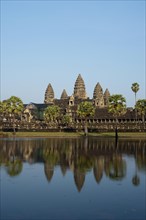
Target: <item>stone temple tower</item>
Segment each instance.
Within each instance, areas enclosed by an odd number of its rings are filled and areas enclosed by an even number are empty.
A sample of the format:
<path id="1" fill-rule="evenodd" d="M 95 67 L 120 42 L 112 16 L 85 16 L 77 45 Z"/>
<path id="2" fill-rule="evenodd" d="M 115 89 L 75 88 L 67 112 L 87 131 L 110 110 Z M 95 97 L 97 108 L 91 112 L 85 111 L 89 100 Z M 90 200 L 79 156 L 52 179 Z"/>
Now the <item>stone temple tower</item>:
<path id="1" fill-rule="evenodd" d="M 49 82 L 49 84 L 46 90 L 45 95 L 44 103 L 46 104 L 51 103 L 54 101 L 54 91 L 51 84 Z"/>
<path id="2" fill-rule="evenodd" d="M 94 89 L 93 95 L 93 99 L 95 104 L 95 106 L 104 107 L 104 101 L 103 90 L 100 84 L 98 83 L 97 83 Z"/>
<path id="3" fill-rule="evenodd" d="M 84 81 L 81 76 L 81 74 L 79 74 L 76 80 L 74 87 L 74 93 L 73 94 L 74 98 L 82 99 L 86 99 L 87 98 L 85 86 Z"/>
<path id="4" fill-rule="evenodd" d="M 68 97 L 66 90 L 64 89 L 61 95 L 60 99 L 67 99 Z"/>
<path id="5" fill-rule="evenodd" d="M 109 101 L 110 93 L 108 89 L 106 89 L 104 93 L 104 105 L 107 106 L 108 106 Z"/>

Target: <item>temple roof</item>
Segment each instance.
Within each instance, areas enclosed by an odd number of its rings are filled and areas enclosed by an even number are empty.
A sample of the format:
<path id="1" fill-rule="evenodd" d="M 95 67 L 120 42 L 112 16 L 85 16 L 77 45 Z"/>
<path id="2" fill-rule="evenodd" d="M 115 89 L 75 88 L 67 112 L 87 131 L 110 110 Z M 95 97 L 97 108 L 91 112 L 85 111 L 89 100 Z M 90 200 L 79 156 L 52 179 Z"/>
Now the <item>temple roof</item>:
<path id="1" fill-rule="evenodd" d="M 76 80 L 74 87 L 74 94 L 73 94 L 75 98 L 84 99 L 86 99 L 87 98 L 86 93 L 86 91 L 84 81 L 81 75 L 82 74 L 79 74 Z"/>
<path id="2" fill-rule="evenodd" d="M 94 90 L 93 95 L 93 99 L 100 98 L 101 98 L 102 95 L 103 97 L 103 90 L 100 84 L 98 83 L 100 82 L 98 82 L 95 87 Z"/>
<path id="3" fill-rule="evenodd" d="M 104 97 L 109 97 L 110 95 L 110 93 L 108 89 L 106 89 L 104 93 Z"/>
<path id="4" fill-rule="evenodd" d="M 44 102 L 47 103 L 52 102 L 54 98 L 54 91 L 51 84 L 49 83 L 45 93 L 45 97 Z"/>
<path id="5" fill-rule="evenodd" d="M 68 96 L 66 90 L 64 89 L 61 95 L 61 99 L 65 99 L 69 97 Z"/>

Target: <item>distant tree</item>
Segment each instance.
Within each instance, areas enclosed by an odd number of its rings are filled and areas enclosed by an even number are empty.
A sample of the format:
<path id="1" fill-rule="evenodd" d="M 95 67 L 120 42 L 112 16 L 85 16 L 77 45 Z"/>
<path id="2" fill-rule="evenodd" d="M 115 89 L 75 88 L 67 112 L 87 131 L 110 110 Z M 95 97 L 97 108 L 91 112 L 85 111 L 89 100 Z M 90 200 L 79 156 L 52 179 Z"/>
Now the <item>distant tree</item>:
<path id="1" fill-rule="evenodd" d="M 143 123 L 145 121 L 146 109 L 146 99 L 141 99 L 137 101 L 136 104 L 135 108 L 136 108 L 138 114 L 142 116 Z"/>
<path id="2" fill-rule="evenodd" d="M 139 90 L 139 84 L 135 82 L 135 83 L 132 84 L 131 88 L 132 90 L 135 94 L 135 106 L 136 104 L 136 95 Z"/>
<path id="3" fill-rule="evenodd" d="M 15 125 L 16 117 L 20 117 L 24 109 L 24 106 L 22 101 L 19 97 L 13 96 L 12 96 L 8 99 L 7 99 L 5 103 L 6 107 L 6 114 L 9 115 L 10 118 L 12 118 L 13 126 L 13 130 L 15 134 Z"/>
<path id="4" fill-rule="evenodd" d="M 126 99 L 120 94 L 116 94 L 114 95 L 113 95 L 109 97 L 109 101 L 108 112 L 113 114 L 113 117 L 114 115 L 116 119 L 116 123 L 115 136 L 117 139 L 118 135 L 118 128 L 117 130 L 118 117 L 126 113 Z"/>
<path id="5" fill-rule="evenodd" d="M 85 136 L 87 136 L 88 131 L 87 122 L 87 118 L 91 116 L 94 116 L 95 112 L 95 108 L 91 102 L 85 101 L 83 102 L 82 102 L 78 105 L 78 109 L 77 112 L 78 116 L 85 120 L 84 126 Z"/>
<path id="6" fill-rule="evenodd" d="M 8 101 L 9 99 L 1 101 L 0 102 L 0 117 L 1 119 L 6 118 L 8 119 L 9 117 L 9 105 Z"/>
<path id="7" fill-rule="evenodd" d="M 4 102 L 0 101 L 0 118 L 2 118 L 4 113 L 3 107 L 3 103 Z"/>
<path id="8" fill-rule="evenodd" d="M 50 105 L 52 106 L 48 106 L 44 111 L 44 120 L 48 123 L 52 123 L 50 124 L 55 123 L 56 123 L 57 118 L 60 116 L 60 110 L 59 106 L 55 105 Z"/>
<path id="9" fill-rule="evenodd" d="M 0 122 L 2 123 L 4 117 L 6 113 L 7 108 L 6 101 L 0 101 Z"/>
<path id="10" fill-rule="evenodd" d="M 132 90 L 135 94 L 135 105 L 136 107 L 136 95 L 139 90 L 139 84 L 135 82 L 135 83 L 132 84 L 131 88 Z M 135 112 L 136 124 L 137 122 L 137 109 L 135 108 Z"/>
<path id="11" fill-rule="evenodd" d="M 69 114 L 65 114 L 64 116 L 63 114 L 62 121 L 63 125 L 68 126 L 71 122 L 71 116 Z"/>

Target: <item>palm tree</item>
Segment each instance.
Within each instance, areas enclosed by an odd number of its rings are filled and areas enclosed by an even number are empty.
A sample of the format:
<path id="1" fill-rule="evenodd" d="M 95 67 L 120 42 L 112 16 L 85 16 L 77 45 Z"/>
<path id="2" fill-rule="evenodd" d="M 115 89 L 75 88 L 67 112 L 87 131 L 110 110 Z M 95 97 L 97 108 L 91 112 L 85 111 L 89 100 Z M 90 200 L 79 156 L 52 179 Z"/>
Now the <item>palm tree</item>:
<path id="1" fill-rule="evenodd" d="M 4 117 L 5 112 L 4 103 L 3 101 L 0 101 L 0 128 L 2 126 L 2 122 Z"/>
<path id="2" fill-rule="evenodd" d="M 131 88 L 132 90 L 135 94 L 135 107 L 136 105 L 136 94 L 139 90 L 139 84 L 135 82 L 135 83 L 132 84 Z M 135 112 L 136 122 L 137 124 L 137 109 L 135 109 Z"/>
<path id="3" fill-rule="evenodd" d="M 16 117 L 21 115 L 23 111 L 24 107 L 23 103 L 21 99 L 15 96 L 11 96 L 7 101 L 6 99 L 6 103 L 7 107 L 6 112 L 10 115 L 8 116 L 12 117 L 13 121 L 13 131 L 15 134 L 15 123 Z"/>
<path id="4" fill-rule="evenodd" d="M 117 155 L 113 155 L 111 161 L 110 160 L 109 171 L 109 178 L 113 180 L 120 180 L 124 178 L 126 174 L 126 162 L 122 157 L 121 155 L 115 154 Z"/>
<path id="5" fill-rule="evenodd" d="M 115 115 L 116 121 L 115 135 L 116 139 L 118 138 L 118 133 L 117 129 L 118 117 L 126 113 L 126 99 L 120 94 L 116 94 L 114 95 L 113 95 L 109 97 L 109 101 L 108 112 L 113 114 L 114 117 Z"/>
<path id="6" fill-rule="evenodd" d="M 133 83 L 131 87 L 132 90 L 135 94 L 135 106 L 136 104 L 136 94 L 139 90 L 139 84 L 137 83 Z"/>
<path id="7" fill-rule="evenodd" d="M 62 119 L 62 123 L 67 126 L 71 123 L 71 116 L 68 114 L 64 114 L 66 115 L 63 115 Z"/>
<path id="8" fill-rule="evenodd" d="M 135 107 L 138 113 L 138 114 L 142 116 L 142 120 L 144 124 L 145 120 L 146 108 L 146 99 L 141 99 L 136 102 L 136 106 Z"/>
<path id="9" fill-rule="evenodd" d="M 91 102 L 85 101 L 83 102 L 81 102 L 78 106 L 78 108 L 77 112 L 78 116 L 84 119 L 85 119 L 84 127 L 85 135 L 86 136 L 87 136 L 88 130 L 87 123 L 87 119 L 89 116 L 93 116 L 95 113 L 95 108 Z"/>
<path id="10" fill-rule="evenodd" d="M 0 121 L 2 121 L 4 117 L 8 117 L 8 101 L 6 100 L 2 100 L 4 101 L 0 101 Z"/>
<path id="11" fill-rule="evenodd" d="M 60 114 L 60 110 L 59 106 L 55 105 L 50 105 L 52 106 L 48 106 L 44 111 L 44 117 L 45 121 L 50 123 L 53 124 L 51 123 L 56 123 L 56 121 Z"/>

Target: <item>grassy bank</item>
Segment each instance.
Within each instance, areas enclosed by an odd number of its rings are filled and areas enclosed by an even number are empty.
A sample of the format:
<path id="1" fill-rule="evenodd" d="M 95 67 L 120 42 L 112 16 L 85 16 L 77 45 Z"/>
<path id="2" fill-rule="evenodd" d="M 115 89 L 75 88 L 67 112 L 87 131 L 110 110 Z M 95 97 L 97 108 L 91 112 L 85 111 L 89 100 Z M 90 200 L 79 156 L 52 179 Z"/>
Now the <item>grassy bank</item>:
<path id="1" fill-rule="evenodd" d="M 45 138 L 54 137 L 79 137 L 84 136 L 84 133 L 72 132 L 16 132 L 15 137 L 47 137 Z M 144 132 L 118 132 L 119 138 L 145 138 L 146 140 L 146 133 Z M 88 133 L 88 136 L 97 137 L 115 137 L 115 133 L 113 132 L 107 132 L 105 133 Z M 0 132 L 0 138 L 7 137 L 12 137 L 15 135 L 11 132 Z"/>

